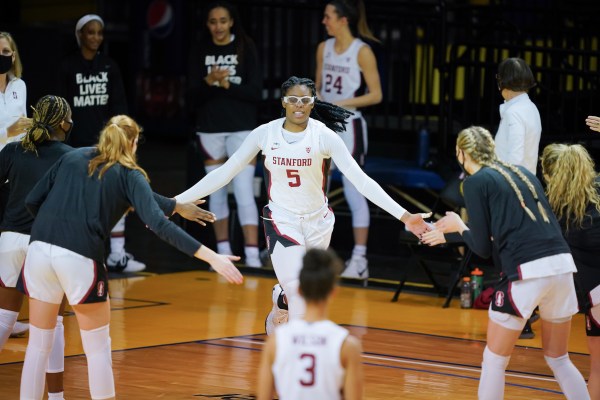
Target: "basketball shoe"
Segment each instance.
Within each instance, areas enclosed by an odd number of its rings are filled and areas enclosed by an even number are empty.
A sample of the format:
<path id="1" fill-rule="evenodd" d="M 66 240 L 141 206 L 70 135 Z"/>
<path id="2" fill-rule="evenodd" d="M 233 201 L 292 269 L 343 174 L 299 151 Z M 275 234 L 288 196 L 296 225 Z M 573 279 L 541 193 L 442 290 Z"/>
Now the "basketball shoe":
<path id="1" fill-rule="evenodd" d="M 133 255 L 124 251 L 123 253 L 110 253 L 106 261 L 107 266 L 109 271 L 116 272 L 123 272 L 130 273 L 142 271 L 147 267 L 144 263 L 134 260 Z"/>
<path id="2" fill-rule="evenodd" d="M 11 338 L 15 338 L 24 336 L 27 332 L 29 329 L 29 324 L 20 322 L 17 321 L 14 326 L 12 331 L 10 335 Z"/>
<path id="3" fill-rule="evenodd" d="M 367 259 L 363 256 L 353 256 L 345 262 L 346 267 L 341 275 L 342 278 L 349 278 L 365 280 L 366 281 L 369 277 L 368 263 Z"/>
<path id="4" fill-rule="evenodd" d="M 276 327 L 280 325 L 288 322 L 289 315 L 288 310 L 288 306 L 286 302 L 285 294 L 280 284 L 276 284 L 273 288 L 272 293 L 272 298 L 273 306 L 265 321 L 265 329 L 266 333 L 270 336 L 274 332 Z"/>

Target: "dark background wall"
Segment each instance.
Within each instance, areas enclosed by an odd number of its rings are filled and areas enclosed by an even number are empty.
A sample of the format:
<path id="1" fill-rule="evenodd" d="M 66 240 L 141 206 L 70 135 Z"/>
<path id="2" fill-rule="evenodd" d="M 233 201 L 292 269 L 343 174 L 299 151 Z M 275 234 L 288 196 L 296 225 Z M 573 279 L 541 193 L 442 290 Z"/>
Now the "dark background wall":
<path id="1" fill-rule="evenodd" d="M 451 155 L 456 133 L 465 126 L 480 124 L 494 131 L 499 121 L 498 106 L 501 100 L 494 77 L 498 62 L 507 56 L 520 56 L 530 63 L 540 84 L 530 94 L 542 112 L 544 141 L 583 141 L 595 152 L 595 137 L 587 131 L 583 121 L 588 114 L 600 113 L 599 27 L 592 17 L 600 13 L 600 3 L 594 0 L 560 1 L 554 0 L 511 1 L 369 0 L 366 4 L 369 24 L 382 43 L 375 48 L 381 67 L 385 96 L 384 102 L 367 110 L 373 154 L 413 158 L 418 129 L 425 126 L 431 133 L 431 156 L 442 163 Z M 207 0 L 134 0 L 130 1 L 88 0 L 21 0 L 4 5 L 0 18 L 1 29 L 12 32 L 18 42 L 25 67 L 24 78 L 28 85 L 30 103 L 54 89 L 55 67 L 63 55 L 75 50 L 74 23 L 85 13 L 96 12 L 107 21 L 104 50 L 119 63 L 123 71 L 132 114 L 143 122 L 148 134 L 184 138 L 189 135 L 190 127 L 185 117 L 187 52 L 192 42 L 204 29 L 203 13 Z M 316 45 L 326 37 L 321 22 L 325 0 L 238 0 L 243 25 L 256 42 L 262 59 L 264 90 L 260 118 L 264 122 L 279 115 L 279 85 L 291 75 L 314 77 Z"/>

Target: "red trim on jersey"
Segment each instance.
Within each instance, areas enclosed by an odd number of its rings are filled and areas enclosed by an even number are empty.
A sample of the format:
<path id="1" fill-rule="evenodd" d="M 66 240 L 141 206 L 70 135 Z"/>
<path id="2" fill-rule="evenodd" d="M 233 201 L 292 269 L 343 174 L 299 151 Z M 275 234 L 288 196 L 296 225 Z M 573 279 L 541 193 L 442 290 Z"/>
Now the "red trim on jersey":
<path id="1" fill-rule="evenodd" d="M 513 300 L 512 295 L 512 282 L 509 282 L 508 286 L 507 295 L 512 307 L 515 312 L 519 317 L 523 318 L 522 314 L 516 306 Z"/>
<path id="2" fill-rule="evenodd" d="M 268 217 L 269 217 L 273 227 L 277 235 L 288 240 L 293 243 L 297 245 L 301 244 L 295 240 L 287 235 L 282 234 L 277 227 L 275 221 L 272 217 L 272 212 L 269 208 L 268 211 Z"/>
<path id="3" fill-rule="evenodd" d="M 267 182 L 266 186 L 267 196 L 269 200 L 273 200 L 271 198 L 270 192 L 272 184 L 271 174 L 269 170 L 268 169 L 266 162 L 266 155 L 263 155 L 263 162 L 265 179 Z"/>
<path id="4" fill-rule="evenodd" d="M 5 287 L 6 287 L 1 278 L 0 281 L 0 287 L 4 288 Z"/>
<path id="5" fill-rule="evenodd" d="M 522 280 L 523 278 L 522 276 L 521 265 L 518 265 L 517 267 L 517 271 L 519 278 L 519 280 Z"/>
<path id="6" fill-rule="evenodd" d="M 92 291 L 96 286 L 97 282 L 97 266 L 96 261 L 93 261 L 94 275 L 93 281 L 87 292 L 78 304 L 84 304 L 84 303 L 90 295 Z"/>

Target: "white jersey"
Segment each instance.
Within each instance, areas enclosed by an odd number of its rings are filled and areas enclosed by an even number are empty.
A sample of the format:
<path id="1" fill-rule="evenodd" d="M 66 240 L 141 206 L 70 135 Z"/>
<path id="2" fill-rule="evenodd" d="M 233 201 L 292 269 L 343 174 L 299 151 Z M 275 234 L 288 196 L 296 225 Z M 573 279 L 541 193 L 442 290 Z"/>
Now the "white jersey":
<path id="1" fill-rule="evenodd" d="M 293 143 L 289 143 L 284 139 L 282 131 L 283 120 L 268 124 L 262 139 L 261 147 L 264 161 L 265 181 L 269 201 L 296 214 L 305 214 L 320 209 L 327 200 L 326 195 L 326 185 L 330 163 L 330 156 L 321 153 L 319 129 L 323 127 L 316 123 L 309 123 L 302 139 Z"/>
<path id="2" fill-rule="evenodd" d="M 368 45 L 356 37 L 349 47 L 342 54 L 337 54 L 334 47 L 335 38 L 330 38 L 325 41 L 323 56 L 323 64 L 321 74 L 321 95 L 322 99 L 330 103 L 355 97 L 361 95 L 360 90 L 365 86 L 363 81 L 360 67 L 358 63 L 358 54 L 361 47 Z M 354 118 L 358 116 L 355 112 Z"/>
<path id="3" fill-rule="evenodd" d="M 280 208 L 294 214 L 311 214 L 322 208 L 327 202 L 324 190 L 329 158 L 333 160 L 339 169 L 362 195 L 398 219 L 407 211 L 398 204 L 372 179 L 368 177 L 352 157 L 341 138 L 321 122 L 310 118 L 303 139 L 291 144 L 284 140 L 282 131 L 285 118 L 281 118 L 260 126 L 251 132 L 238 150 L 220 167 L 212 171 L 192 187 L 175 197 L 178 202 L 188 202 L 204 198 L 227 184 L 262 150 L 265 158 L 266 183 L 270 201 Z"/>
<path id="4" fill-rule="evenodd" d="M 296 319 L 278 327 L 275 333 L 276 341 L 276 349 L 275 360 L 272 366 L 275 385 L 280 400 L 291 399 L 295 400 L 306 399 L 312 400 L 323 399 L 333 400 L 342 398 L 341 392 L 343 385 L 345 371 L 341 364 L 341 349 L 344 341 L 348 335 L 348 331 L 330 321 L 326 320 L 311 323 L 300 319 Z"/>

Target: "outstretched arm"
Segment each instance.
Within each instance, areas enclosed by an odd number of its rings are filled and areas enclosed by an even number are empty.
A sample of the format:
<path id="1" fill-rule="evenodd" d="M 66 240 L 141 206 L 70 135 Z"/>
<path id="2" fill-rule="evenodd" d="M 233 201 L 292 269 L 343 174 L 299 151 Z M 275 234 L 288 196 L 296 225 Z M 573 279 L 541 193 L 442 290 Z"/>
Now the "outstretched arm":
<path id="1" fill-rule="evenodd" d="M 412 233 L 419 236 L 430 229 L 425 222 L 421 214 L 413 214 L 409 212 L 392 199 L 383 189 L 380 185 L 366 174 L 351 156 L 341 138 L 333 132 L 329 131 L 321 136 L 323 141 L 322 146 L 325 154 L 329 154 L 342 173 L 348 178 L 360 193 L 372 202 L 389 213 L 396 218 L 401 220 Z"/>
<path id="2" fill-rule="evenodd" d="M 259 135 L 258 130 L 254 129 L 248 136 L 237 151 L 220 167 L 211 172 L 189 189 L 175 197 L 177 202 L 185 203 L 197 200 L 208 196 L 230 182 L 249 162 L 253 160 L 260 150 L 259 143 Z"/>

